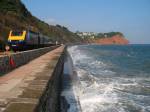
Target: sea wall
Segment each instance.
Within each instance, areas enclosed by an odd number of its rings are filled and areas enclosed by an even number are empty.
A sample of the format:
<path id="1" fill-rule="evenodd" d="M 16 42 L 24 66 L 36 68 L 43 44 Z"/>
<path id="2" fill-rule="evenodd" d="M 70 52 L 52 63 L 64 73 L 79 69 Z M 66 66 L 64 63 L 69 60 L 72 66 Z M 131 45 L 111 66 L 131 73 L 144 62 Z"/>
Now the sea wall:
<path id="1" fill-rule="evenodd" d="M 0 57 L 0 75 L 1 75 L 10 71 L 20 66 L 25 64 L 34 59 L 52 50 L 56 48 L 57 46 L 53 47 L 49 47 L 37 49 L 33 50 L 25 51 L 17 53 L 12 54 L 8 56 L 6 56 Z"/>
<path id="2" fill-rule="evenodd" d="M 35 107 L 35 112 L 60 112 L 60 104 L 61 106 L 60 102 L 61 98 L 60 100 L 61 85 L 63 72 L 64 61 L 65 55 L 65 49 L 64 51 L 59 59 L 57 64 L 53 72 L 51 77 L 48 82 L 47 86 L 45 90 L 40 98 L 39 102 L 36 108 Z"/>
<path id="3" fill-rule="evenodd" d="M 62 86 L 61 92 L 60 97 L 61 95 L 60 103 L 61 101 L 61 112 L 82 112 L 80 102 L 78 96 L 75 94 L 74 89 L 75 87 L 76 89 L 81 85 L 79 79 L 79 78 L 76 71 L 75 71 L 72 58 L 71 57 L 69 52 L 67 50 L 65 53 L 64 66 L 62 78 L 61 80 L 62 80 L 61 86 Z"/>

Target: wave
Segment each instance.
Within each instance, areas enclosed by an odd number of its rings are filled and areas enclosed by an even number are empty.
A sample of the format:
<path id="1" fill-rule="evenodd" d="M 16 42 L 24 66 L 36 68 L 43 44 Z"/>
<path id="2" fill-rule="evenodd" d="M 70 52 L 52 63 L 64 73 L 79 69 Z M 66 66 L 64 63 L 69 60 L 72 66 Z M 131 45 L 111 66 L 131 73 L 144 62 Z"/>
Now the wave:
<path id="1" fill-rule="evenodd" d="M 150 110 L 150 78 L 145 75 L 147 77 L 142 77 L 141 78 L 142 74 L 140 74 L 128 75 L 128 71 L 126 72 L 121 72 L 116 70 L 121 66 L 117 66 L 116 64 L 111 63 L 111 62 L 116 60 L 104 61 L 106 60 L 102 60 L 106 58 L 109 59 L 109 55 L 106 56 L 108 57 L 99 58 L 98 54 L 94 54 L 94 48 L 92 52 L 91 49 L 89 50 L 88 46 L 73 46 L 68 48 L 68 51 L 71 56 L 74 65 L 74 69 L 77 73 L 78 78 L 80 83 L 78 84 L 74 90 L 74 92 L 79 99 L 81 106 L 83 112 L 149 112 Z M 126 57 L 130 57 L 132 56 L 126 55 Z M 97 50 L 96 48 L 96 52 L 101 52 Z M 118 60 L 121 57 L 117 57 Z M 134 73 L 133 71 L 129 74 Z M 104 53 L 108 53 L 108 50 L 107 52 Z"/>

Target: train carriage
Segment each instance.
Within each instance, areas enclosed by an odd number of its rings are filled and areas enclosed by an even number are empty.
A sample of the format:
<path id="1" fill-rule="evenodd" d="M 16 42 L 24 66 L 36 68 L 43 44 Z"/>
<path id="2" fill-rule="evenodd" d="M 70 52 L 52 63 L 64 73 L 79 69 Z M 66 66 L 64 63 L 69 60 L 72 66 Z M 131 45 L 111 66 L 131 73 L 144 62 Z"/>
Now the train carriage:
<path id="1" fill-rule="evenodd" d="M 21 31 L 10 31 L 8 39 L 8 43 L 13 50 L 26 50 L 36 48 L 47 46 L 48 41 L 49 41 L 48 37 L 43 35 L 39 33 L 28 30 L 25 30 Z"/>

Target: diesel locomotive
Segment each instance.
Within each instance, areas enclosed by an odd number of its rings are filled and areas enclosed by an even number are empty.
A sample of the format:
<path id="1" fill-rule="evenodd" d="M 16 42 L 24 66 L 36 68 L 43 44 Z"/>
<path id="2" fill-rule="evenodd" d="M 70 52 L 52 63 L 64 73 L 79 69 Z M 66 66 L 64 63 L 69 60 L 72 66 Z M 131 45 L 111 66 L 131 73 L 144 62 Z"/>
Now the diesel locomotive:
<path id="1" fill-rule="evenodd" d="M 40 33 L 29 30 L 16 31 L 12 31 L 12 29 L 9 34 L 8 41 L 8 45 L 14 50 L 25 50 L 37 48 L 51 46 L 49 45 L 53 45 L 52 41 L 50 41 L 49 37 L 44 35 Z"/>

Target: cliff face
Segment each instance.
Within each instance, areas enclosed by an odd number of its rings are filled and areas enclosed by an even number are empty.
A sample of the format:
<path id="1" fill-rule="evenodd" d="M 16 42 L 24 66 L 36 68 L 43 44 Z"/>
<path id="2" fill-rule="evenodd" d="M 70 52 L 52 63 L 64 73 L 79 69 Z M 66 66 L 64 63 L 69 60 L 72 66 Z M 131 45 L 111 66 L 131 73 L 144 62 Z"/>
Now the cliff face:
<path id="1" fill-rule="evenodd" d="M 88 43 L 93 43 L 105 45 L 114 44 L 120 45 L 124 45 L 129 44 L 129 41 L 123 37 L 119 35 L 117 35 L 107 38 L 106 37 L 104 38 L 96 39 L 88 40 Z"/>

